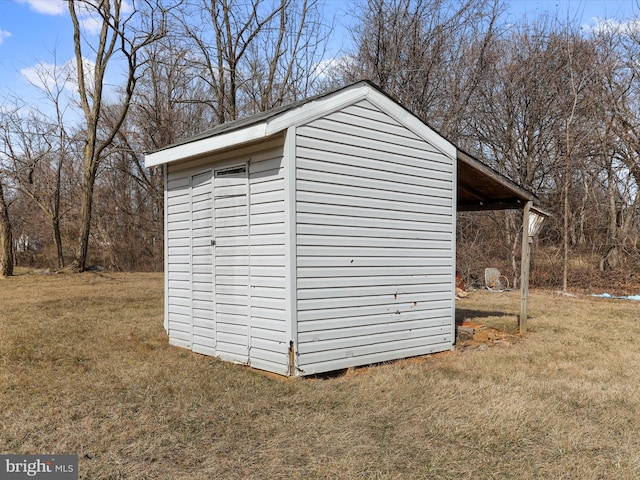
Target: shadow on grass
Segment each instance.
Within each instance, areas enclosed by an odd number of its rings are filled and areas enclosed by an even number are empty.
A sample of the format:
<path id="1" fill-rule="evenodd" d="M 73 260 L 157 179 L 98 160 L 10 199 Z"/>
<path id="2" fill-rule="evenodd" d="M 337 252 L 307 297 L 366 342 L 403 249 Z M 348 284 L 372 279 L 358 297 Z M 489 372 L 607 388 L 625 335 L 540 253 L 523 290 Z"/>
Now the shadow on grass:
<path id="1" fill-rule="evenodd" d="M 461 324 L 468 320 L 474 320 L 491 317 L 511 317 L 514 315 L 511 313 L 496 311 L 487 311 L 468 309 L 460 308 L 456 308 L 455 315 L 456 326 Z"/>

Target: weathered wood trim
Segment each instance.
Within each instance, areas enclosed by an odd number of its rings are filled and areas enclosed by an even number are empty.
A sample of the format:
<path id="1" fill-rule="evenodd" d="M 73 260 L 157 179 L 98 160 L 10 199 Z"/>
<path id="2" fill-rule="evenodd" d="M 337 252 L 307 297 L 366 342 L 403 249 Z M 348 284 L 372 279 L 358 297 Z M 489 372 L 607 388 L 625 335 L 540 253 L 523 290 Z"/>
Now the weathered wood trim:
<path id="1" fill-rule="evenodd" d="M 499 202 L 480 202 L 472 204 L 466 203 L 458 204 L 458 212 L 466 212 L 483 211 L 496 210 L 521 209 L 524 207 L 525 202 L 517 200 L 518 201 L 507 202 L 503 201 Z"/>
<path id="2" fill-rule="evenodd" d="M 463 151 L 459 150 L 457 152 L 457 160 L 461 161 L 470 166 L 492 181 L 500 185 L 500 186 L 513 192 L 514 197 L 528 201 L 536 201 L 537 199 L 533 194 L 512 181 Z"/>

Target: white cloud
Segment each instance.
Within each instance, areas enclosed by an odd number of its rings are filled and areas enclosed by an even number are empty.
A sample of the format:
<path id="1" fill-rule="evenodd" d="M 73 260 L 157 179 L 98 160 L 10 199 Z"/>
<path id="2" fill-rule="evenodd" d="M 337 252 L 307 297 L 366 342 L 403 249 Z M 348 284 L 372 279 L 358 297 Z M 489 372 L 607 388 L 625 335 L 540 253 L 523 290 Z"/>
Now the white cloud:
<path id="1" fill-rule="evenodd" d="M 42 62 L 40 62 L 35 65 L 20 70 L 20 73 L 29 83 L 42 90 L 49 91 L 53 91 L 58 86 L 64 88 L 65 84 L 70 80 L 67 64 L 60 66 Z"/>
<path id="2" fill-rule="evenodd" d="M 129 14 L 133 12 L 134 10 L 133 4 L 127 1 L 128 0 L 123 0 L 121 8 L 121 12 L 127 14 Z"/>
<path id="3" fill-rule="evenodd" d="M 0 115 L 9 114 L 15 111 L 17 107 L 1 103 L 0 104 Z"/>
<path id="4" fill-rule="evenodd" d="M 97 1 L 93 0 L 93 2 L 85 3 L 79 3 L 76 8 L 79 22 L 85 32 L 95 35 L 99 33 L 103 24 L 103 19 L 96 12 Z M 133 4 L 125 0 L 123 0 L 121 6 L 121 15 L 128 15 L 134 12 Z M 113 4 L 112 6 L 112 14 L 113 12 Z"/>
<path id="5" fill-rule="evenodd" d="M 87 33 L 91 34 L 95 34 L 99 33 L 102 25 L 102 20 L 95 16 L 95 6 L 99 3 L 98 0 L 90 0 L 88 3 L 80 2 L 76 5 L 79 21 Z M 26 4 L 35 12 L 48 15 L 61 15 L 68 12 L 67 0 L 15 0 L 21 3 Z M 134 9 L 133 4 L 129 1 L 123 0 L 121 6 L 121 13 L 125 15 L 133 13 Z M 2 40 L 2 31 L 0 29 L 0 44 Z"/>
<path id="6" fill-rule="evenodd" d="M 40 62 L 33 66 L 25 68 L 20 70 L 20 74 L 31 84 L 42 91 L 53 92 L 64 89 L 71 93 L 77 93 L 78 79 L 76 63 L 73 59 L 61 65 L 52 64 Z M 88 87 L 92 86 L 95 63 L 85 58 L 84 61 L 85 83 Z"/>
<path id="7" fill-rule="evenodd" d="M 60 15 L 67 11 L 67 6 L 65 0 L 17 0 L 21 3 L 27 3 L 32 10 L 42 14 L 51 15 Z"/>
<path id="8" fill-rule="evenodd" d="M 603 19 L 605 18 L 594 17 L 592 20 L 592 24 L 583 26 L 584 29 L 592 33 L 597 34 L 602 33 L 630 35 L 630 34 L 640 32 L 640 19 L 635 19 L 620 21 L 611 18 Z"/>
<path id="9" fill-rule="evenodd" d="M 324 78 L 331 77 L 341 72 L 351 70 L 355 67 L 356 61 L 354 57 L 350 55 L 344 55 L 334 58 L 324 59 L 316 64 L 313 69 L 313 74 L 318 78 Z"/>
<path id="10" fill-rule="evenodd" d="M 102 21 L 94 17 L 87 15 L 79 18 L 79 22 L 84 30 L 88 33 L 93 34 L 98 34 L 102 27 Z"/>
<path id="11" fill-rule="evenodd" d="M 0 44 L 2 44 L 3 40 L 11 36 L 11 33 L 7 31 L 0 29 Z"/>
<path id="12" fill-rule="evenodd" d="M 327 72 L 335 69 L 340 67 L 341 63 L 341 58 L 332 58 L 328 59 L 324 59 L 314 65 L 313 72 L 316 76 L 323 76 L 327 74 Z"/>

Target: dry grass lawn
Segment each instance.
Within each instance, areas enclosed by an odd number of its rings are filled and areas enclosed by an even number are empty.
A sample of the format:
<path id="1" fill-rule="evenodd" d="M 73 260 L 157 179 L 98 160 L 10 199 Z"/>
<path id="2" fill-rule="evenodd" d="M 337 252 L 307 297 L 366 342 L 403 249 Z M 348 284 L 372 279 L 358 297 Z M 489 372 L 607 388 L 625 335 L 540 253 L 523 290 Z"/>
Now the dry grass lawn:
<path id="1" fill-rule="evenodd" d="M 484 348 L 472 347 L 430 357 L 349 371 L 340 377 L 286 381 L 170 346 L 162 327 L 162 275 L 152 274 L 100 274 L 34 276 L 26 274 L 0 281 L 0 450 L 4 453 L 78 453 L 81 479 L 342 479 L 505 478 L 640 479 L 640 320 L 638 303 L 587 298 L 567 298 L 544 292 L 531 292 L 529 335 L 522 341 L 501 341 Z M 458 302 L 459 316 L 484 323 L 504 332 L 514 331 L 518 293 L 498 294 L 479 291 Z"/>

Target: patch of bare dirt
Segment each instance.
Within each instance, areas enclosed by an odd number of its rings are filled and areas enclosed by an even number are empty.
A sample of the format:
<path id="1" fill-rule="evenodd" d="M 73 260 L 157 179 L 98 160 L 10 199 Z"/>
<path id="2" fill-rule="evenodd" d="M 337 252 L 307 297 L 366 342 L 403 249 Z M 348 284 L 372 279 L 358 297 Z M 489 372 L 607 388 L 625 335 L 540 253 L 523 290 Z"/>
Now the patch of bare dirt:
<path id="1" fill-rule="evenodd" d="M 492 346 L 507 346 L 519 342 L 522 338 L 518 335 L 510 334 L 504 331 L 481 325 L 479 326 L 465 327 L 463 323 L 458 329 L 456 343 L 456 350 L 462 351 L 471 349 L 480 351 Z"/>

